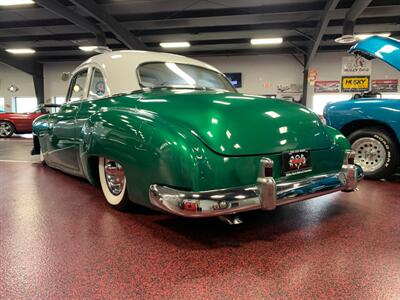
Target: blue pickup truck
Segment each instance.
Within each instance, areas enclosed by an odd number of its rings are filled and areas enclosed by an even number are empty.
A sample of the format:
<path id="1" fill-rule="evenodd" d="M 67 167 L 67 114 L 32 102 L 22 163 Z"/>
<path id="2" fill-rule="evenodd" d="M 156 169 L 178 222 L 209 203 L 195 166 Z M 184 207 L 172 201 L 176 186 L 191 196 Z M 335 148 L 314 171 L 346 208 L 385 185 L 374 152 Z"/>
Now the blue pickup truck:
<path id="1" fill-rule="evenodd" d="M 376 179 L 388 177 L 394 173 L 399 166 L 400 162 L 400 99 L 389 99 L 367 96 L 339 102 L 331 103 L 326 106 L 324 112 L 324 117 L 327 124 L 339 130 L 348 138 L 356 152 L 355 162 L 362 167 L 366 178 Z M 350 53 L 363 56 L 368 59 L 380 59 L 400 71 L 400 41 L 394 39 L 374 36 L 358 43 L 350 49 Z"/>

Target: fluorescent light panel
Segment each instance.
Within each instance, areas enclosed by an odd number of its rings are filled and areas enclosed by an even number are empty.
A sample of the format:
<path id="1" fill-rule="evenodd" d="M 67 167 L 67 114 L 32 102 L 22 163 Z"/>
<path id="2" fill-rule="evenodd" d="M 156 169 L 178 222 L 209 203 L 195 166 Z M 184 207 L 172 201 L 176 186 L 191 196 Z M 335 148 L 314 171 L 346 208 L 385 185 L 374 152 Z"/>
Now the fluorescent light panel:
<path id="1" fill-rule="evenodd" d="M 281 37 L 277 37 L 279 38 L 255 38 L 250 41 L 252 45 L 265 45 L 280 44 L 283 42 L 283 38 Z"/>
<path id="2" fill-rule="evenodd" d="M 189 42 L 164 42 L 159 45 L 163 48 L 187 48 L 191 46 Z"/>
<path id="3" fill-rule="evenodd" d="M 99 47 L 97 46 L 79 46 L 79 49 L 83 51 L 88 52 L 93 51 Z"/>
<path id="4" fill-rule="evenodd" d="M 28 48 L 16 48 L 12 49 L 6 49 L 7 52 L 14 54 L 32 54 L 36 52 L 34 49 Z"/>
<path id="5" fill-rule="evenodd" d="M 362 40 L 370 37 L 373 36 L 389 37 L 392 34 L 390 33 L 367 33 L 363 34 L 356 34 L 356 36 L 358 40 Z"/>
<path id="6" fill-rule="evenodd" d="M 6 6 L 19 5 L 32 4 L 35 2 L 32 0 L 0 0 L 0 6 Z"/>

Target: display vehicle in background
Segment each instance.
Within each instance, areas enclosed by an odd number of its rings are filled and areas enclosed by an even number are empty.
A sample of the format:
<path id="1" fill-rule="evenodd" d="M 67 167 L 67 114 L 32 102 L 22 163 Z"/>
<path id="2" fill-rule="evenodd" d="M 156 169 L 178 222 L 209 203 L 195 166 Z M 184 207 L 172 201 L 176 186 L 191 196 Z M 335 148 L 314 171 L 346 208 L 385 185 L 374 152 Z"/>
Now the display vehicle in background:
<path id="1" fill-rule="evenodd" d="M 37 107 L 34 111 L 25 113 L 5 112 L 0 112 L 0 138 L 4 138 L 11 137 L 14 133 L 19 134 L 32 133 L 32 124 L 35 119 L 40 116 L 49 113 L 53 108 L 57 108 L 61 105 L 53 104 L 42 104 Z"/>
<path id="2" fill-rule="evenodd" d="M 370 93 L 371 94 L 358 95 L 347 101 L 342 101 L 328 104 L 325 108 L 324 114 L 327 124 L 341 131 L 349 140 L 352 145 L 352 149 L 356 152 L 355 162 L 363 168 L 365 177 L 375 179 L 384 178 L 393 174 L 399 166 L 400 160 L 400 149 L 399 145 L 400 137 L 400 99 L 389 99 L 385 98 L 384 94 L 376 93 Z M 390 38 L 374 36 L 360 42 L 351 48 L 350 52 L 371 59 L 377 58 L 387 63 L 398 70 L 400 70 L 400 41 Z"/>
<path id="3" fill-rule="evenodd" d="M 57 113 L 39 117 L 34 123 L 34 143 L 33 154 L 41 154 L 46 164 L 70 174 L 86 178 L 92 183 L 100 185 L 108 203 L 116 209 L 125 209 L 132 202 L 185 217 L 203 217 L 222 216 L 225 221 L 237 223 L 237 219 L 228 217 L 240 212 L 259 209 L 272 210 L 277 206 L 303 200 L 338 191 L 355 191 L 363 171 L 353 163 L 354 155 L 346 138 L 338 131 L 321 123 L 317 115 L 303 106 L 285 101 L 238 93 L 223 74 L 213 67 L 200 61 L 177 55 L 142 51 L 116 51 L 95 56 L 80 65 L 73 73 L 65 103 Z"/>

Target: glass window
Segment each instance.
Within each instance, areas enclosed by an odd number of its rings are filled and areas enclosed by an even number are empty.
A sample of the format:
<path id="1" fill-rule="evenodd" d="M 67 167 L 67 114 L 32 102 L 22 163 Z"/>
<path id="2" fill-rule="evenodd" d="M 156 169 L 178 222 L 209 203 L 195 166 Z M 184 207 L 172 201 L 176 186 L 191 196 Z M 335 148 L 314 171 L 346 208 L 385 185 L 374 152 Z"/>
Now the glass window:
<path id="1" fill-rule="evenodd" d="M 66 98 L 62 96 L 54 96 L 56 97 L 52 97 L 52 103 L 54 104 L 61 105 L 65 103 L 66 102 Z M 55 113 L 59 111 L 59 107 L 50 107 L 49 109 L 51 113 Z M 79 99 L 71 99 L 71 101 L 75 101 Z"/>
<path id="2" fill-rule="evenodd" d="M 67 98 L 71 101 L 82 100 L 86 97 L 85 92 L 85 88 L 88 71 L 85 69 L 76 74 L 73 78 L 70 84 L 70 86 Z"/>
<path id="3" fill-rule="evenodd" d="M 14 111 L 19 113 L 23 113 L 32 112 L 38 107 L 37 98 L 31 97 L 15 97 L 14 100 Z"/>
<path id="4" fill-rule="evenodd" d="M 329 94 L 315 94 L 313 97 L 313 103 L 312 110 L 316 113 L 320 115 L 322 115 L 325 107 L 328 103 L 342 101 L 351 99 L 352 95 L 350 94 L 335 93 L 331 93 Z"/>
<path id="5" fill-rule="evenodd" d="M 53 104 L 57 104 L 61 105 L 65 103 L 66 102 L 66 98 L 62 96 L 55 96 L 57 97 L 53 97 L 52 102 Z"/>
<path id="6" fill-rule="evenodd" d="M 235 90 L 223 74 L 208 69 L 193 65 L 174 63 L 168 63 L 157 62 L 153 63 L 147 63 L 140 66 L 138 68 L 139 79 L 142 86 L 149 88 L 160 88 L 164 87 L 175 88 L 186 88 L 203 89 L 222 90 L 235 91 Z"/>
<path id="7" fill-rule="evenodd" d="M 104 97 L 106 94 L 106 88 L 104 78 L 102 74 L 99 70 L 94 68 L 89 91 L 89 99 L 95 99 Z"/>
<path id="8" fill-rule="evenodd" d="M 5 110 L 5 99 L 2 97 L 0 97 L 0 112 L 4 112 Z"/>

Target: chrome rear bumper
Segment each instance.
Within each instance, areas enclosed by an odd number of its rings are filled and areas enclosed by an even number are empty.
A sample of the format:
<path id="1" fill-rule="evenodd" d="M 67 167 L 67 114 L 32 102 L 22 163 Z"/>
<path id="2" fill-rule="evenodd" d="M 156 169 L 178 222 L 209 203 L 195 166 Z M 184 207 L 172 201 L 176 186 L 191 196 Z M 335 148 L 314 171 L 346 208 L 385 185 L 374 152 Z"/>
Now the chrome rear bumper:
<path id="1" fill-rule="evenodd" d="M 247 211 L 259 209 L 266 210 L 273 210 L 278 206 L 301 201 L 339 191 L 351 192 L 356 190 L 358 183 L 363 177 L 363 172 L 361 168 L 354 164 L 354 151 L 347 150 L 342 168 L 339 172 L 334 173 L 322 174 L 295 181 L 281 181 L 277 183 L 272 176 L 273 161 L 267 158 L 260 159 L 260 170 L 256 185 L 235 188 L 231 188 L 198 192 L 191 192 L 183 191 L 155 184 L 150 186 L 149 191 L 150 202 L 155 206 L 167 212 L 181 216 L 188 217 L 207 217 L 227 215 Z"/>

